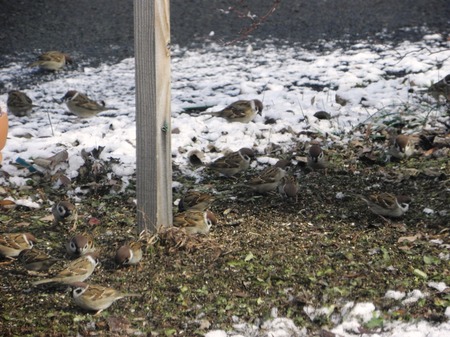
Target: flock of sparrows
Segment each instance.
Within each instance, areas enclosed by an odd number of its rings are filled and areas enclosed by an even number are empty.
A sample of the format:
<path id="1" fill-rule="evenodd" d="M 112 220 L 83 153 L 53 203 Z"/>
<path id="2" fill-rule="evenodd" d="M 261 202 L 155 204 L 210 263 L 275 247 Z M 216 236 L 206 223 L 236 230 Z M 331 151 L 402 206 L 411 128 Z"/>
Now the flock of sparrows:
<path id="1" fill-rule="evenodd" d="M 65 102 L 69 111 L 80 118 L 88 118 L 96 116 L 100 112 L 108 110 L 117 110 L 113 107 L 106 107 L 105 102 L 103 101 L 98 102 L 89 98 L 87 95 L 74 90 L 69 90 L 59 101 L 60 103 Z M 31 98 L 24 92 L 17 90 L 12 90 L 8 93 L 7 104 L 8 112 L 19 117 L 29 116 L 34 108 L 38 107 L 38 105 L 34 105 Z M 28 67 L 38 67 L 46 71 L 55 71 L 59 70 L 66 65 L 73 62 L 69 55 L 58 51 L 49 51 L 39 56 L 37 60 L 29 64 Z"/>
<path id="2" fill-rule="evenodd" d="M 110 306 L 117 300 L 122 298 L 142 295 L 133 293 L 124 293 L 115 289 L 85 282 L 93 273 L 99 262 L 99 253 L 95 246 L 93 237 L 87 233 L 73 235 L 66 243 L 65 247 L 66 253 L 75 258 L 69 262 L 52 277 L 32 282 L 33 286 L 49 283 L 55 283 L 69 285 L 74 303 L 83 309 L 99 313 Z M 42 275 L 42 272 L 47 272 L 59 260 L 38 249 L 34 245 L 37 241 L 34 235 L 30 233 L 18 233 L 8 234 L 0 234 L 0 255 L 13 261 L 15 258 L 31 273 Z M 139 264 L 143 257 L 143 243 L 139 240 L 130 242 L 119 247 L 116 251 L 114 259 L 117 266 L 126 266 Z M 67 200 L 54 205 L 52 209 L 56 224 L 70 216 L 74 207 Z"/>
<path id="3" fill-rule="evenodd" d="M 208 233 L 212 225 L 216 223 L 217 219 L 212 212 L 208 210 L 214 200 L 214 196 L 196 191 L 188 191 L 181 199 L 179 203 L 179 213 L 174 215 L 174 226 L 185 228 L 189 234 L 199 233 L 204 234 Z M 246 182 L 245 186 L 256 193 L 265 194 L 277 191 L 283 197 L 297 200 L 299 185 L 296 176 L 289 172 L 290 160 L 281 160 L 274 165 L 266 168 Z M 383 218 L 397 218 L 402 216 L 408 211 L 410 199 L 403 196 L 399 196 L 389 193 L 381 193 L 368 196 L 352 194 L 367 204 L 369 210 Z M 242 148 L 237 151 L 229 153 L 206 165 L 209 170 L 215 171 L 228 178 L 233 177 L 248 169 L 255 154 L 251 148 Z M 205 114 L 224 118 L 229 122 L 249 123 L 263 108 L 263 104 L 258 100 L 240 100 L 217 112 L 209 112 Z M 411 156 L 415 152 L 413 138 L 405 134 L 401 134 L 393 137 L 386 154 L 389 159 L 402 160 Z M 306 163 L 310 170 L 327 172 L 328 164 L 323 150 L 319 142 L 313 141 L 308 149 Z"/>
<path id="4" fill-rule="evenodd" d="M 73 301 L 81 308 L 99 313 L 110 306 L 118 299 L 131 296 L 141 296 L 138 294 L 124 293 L 109 287 L 85 283 L 94 271 L 98 263 L 98 253 L 95 248 L 92 236 L 85 233 L 75 235 L 66 243 L 66 251 L 72 256 L 77 257 L 52 277 L 33 282 L 34 286 L 51 282 L 71 285 Z M 183 228 L 187 234 L 208 234 L 212 226 L 217 225 L 217 218 L 209 209 L 215 198 L 209 194 L 196 191 L 189 191 L 181 199 L 178 205 L 178 211 L 173 218 L 174 227 Z M 39 272 L 46 271 L 58 260 L 35 248 L 36 238 L 30 233 L 0 234 L 0 255 L 7 258 L 18 258 L 27 270 Z M 268 193 L 277 192 L 283 197 L 297 199 L 299 188 L 297 177 L 288 171 L 289 161 L 280 160 L 278 163 L 263 170 L 247 182 L 246 186 L 257 193 Z M 403 216 L 409 209 L 408 199 L 389 193 L 381 193 L 368 196 L 354 194 L 367 204 L 370 211 L 382 217 L 396 218 Z M 241 148 L 240 150 L 227 154 L 207 165 L 208 169 L 215 171 L 228 178 L 233 177 L 248 169 L 255 154 L 251 148 Z M 224 118 L 228 122 L 250 123 L 263 109 L 263 103 L 257 99 L 236 101 L 220 111 L 204 113 L 216 117 Z M 102 111 L 115 108 L 106 108 L 104 102 L 97 102 L 90 99 L 84 94 L 70 89 L 61 99 L 72 113 L 82 118 L 92 117 Z M 137 265 L 143 257 L 142 243 L 138 240 L 122 246 L 116 251 L 115 262 L 119 265 Z M 7 105 L 10 112 L 18 116 L 27 116 L 35 106 L 25 93 L 13 89 L 8 95 Z M 48 52 L 40 56 L 38 60 L 28 66 L 38 66 L 43 69 L 55 71 L 72 61 L 68 55 L 58 52 Z M 397 159 L 403 159 L 413 155 L 414 145 L 408 135 L 397 135 L 387 154 Z M 307 166 L 314 171 L 326 171 L 328 166 L 324 151 L 319 143 L 312 142 L 307 153 Z M 64 221 L 73 211 L 73 205 L 65 201 L 53 205 L 54 224 Z M 450 74 L 430 88 L 430 93 L 435 93 L 438 99 L 442 94 L 450 101 Z"/>

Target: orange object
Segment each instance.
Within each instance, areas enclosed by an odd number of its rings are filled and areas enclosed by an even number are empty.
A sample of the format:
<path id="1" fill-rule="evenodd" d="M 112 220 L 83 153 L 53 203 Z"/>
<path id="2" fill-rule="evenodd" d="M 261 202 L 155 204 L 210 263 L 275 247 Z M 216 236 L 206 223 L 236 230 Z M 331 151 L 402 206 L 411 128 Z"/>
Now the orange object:
<path id="1" fill-rule="evenodd" d="M 0 106 L 0 165 L 2 160 L 2 155 L 1 151 L 4 147 L 6 142 L 8 131 L 8 119 L 7 114 L 4 110 L 3 112 Z"/>

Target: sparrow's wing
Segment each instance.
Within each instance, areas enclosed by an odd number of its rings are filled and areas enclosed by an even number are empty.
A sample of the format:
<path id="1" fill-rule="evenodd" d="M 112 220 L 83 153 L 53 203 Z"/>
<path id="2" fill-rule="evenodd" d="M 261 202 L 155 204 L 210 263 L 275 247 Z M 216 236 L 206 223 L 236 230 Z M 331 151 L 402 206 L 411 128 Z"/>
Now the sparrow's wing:
<path id="1" fill-rule="evenodd" d="M 0 237 L 0 245 L 12 248 L 13 249 L 20 249 L 22 248 L 20 244 L 20 242 L 23 242 L 23 240 L 19 240 L 19 237 L 14 235 L 15 236 L 10 236 Z"/>
<path id="2" fill-rule="evenodd" d="M 31 107 L 32 105 L 32 100 L 26 94 L 17 92 L 14 92 L 8 96 L 7 105 L 19 107 Z"/>
<path id="3" fill-rule="evenodd" d="M 221 168 L 235 168 L 239 167 L 242 160 L 240 153 L 236 152 L 231 154 L 230 154 L 218 159 L 212 163 L 211 162 L 211 167 L 220 169 Z"/>
<path id="4" fill-rule="evenodd" d="M 220 115 L 223 117 L 230 118 L 228 119 L 241 118 L 246 117 L 249 112 L 249 109 L 251 109 L 251 107 L 248 102 L 248 101 L 243 100 L 232 103 L 224 109 L 222 111 Z"/>
<path id="5" fill-rule="evenodd" d="M 47 52 L 43 54 L 41 54 L 38 58 L 39 61 L 49 61 L 58 62 L 62 62 L 64 56 L 63 54 L 59 52 L 51 51 L 52 52 Z"/>
<path id="6" fill-rule="evenodd" d="M 88 264 L 86 263 L 86 259 L 84 258 L 80 258 L 76 260 L 75 260 L 69 264 L 66 268 L 59 273 L 56 277 L 66 277 L 76 275 L 82 275 L 87 273 L 90 265 L 90 263 Z"/>
<path id="7" fill-rule="evenodd" d="M 105 104 L 102 100 L 100 104 L 93 100 L 87 97 L 86 95 L 79 93 L 76 98 L 72 101 L 77 105 L 85 109 L 91 110 L 93 111 L 102 110 L 105 108 Z"/>

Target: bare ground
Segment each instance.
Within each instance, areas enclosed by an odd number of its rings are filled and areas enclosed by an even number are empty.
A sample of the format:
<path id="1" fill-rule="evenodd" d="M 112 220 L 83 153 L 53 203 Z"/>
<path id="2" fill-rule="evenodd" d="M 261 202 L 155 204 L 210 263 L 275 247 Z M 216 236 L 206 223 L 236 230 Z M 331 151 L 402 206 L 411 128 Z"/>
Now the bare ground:
<path id="1" fill-rule="evenodd" d="M 303 310 L 305 306 L 321 307 L 334 305 L 337 313 L 347 301 L 371 301 L 382 311 L 381 318 L 366 327 L 367 331 L 381 327 L 384 321 L 422 319 L 437 322 L 446 320 L 444 310 L 450 303 L 450 297 L 427 286 L 428 280 L 450 284 L 449 261 L 441 257 L 449 251 L 437 241 L 449 245 L 449 158 L 419 155 L 402 163 L 367 163 L 354 159 L 362 148 L 350 146 L 327 150 L 332 165 L 327 174 L 308 172 L 300 165 L 293 170 L 300 173 L 300 192 L 298 200 L 287 201 L 276 195 L 252 195 L 237 185 L 236 181 L 213 176 L 203 185 L 196 184 L 196 189 L 214 190 L 218 198 L 211 209 L 218 215 L 219 223 L 207 237 L 188 237 L 177 231 L 161 233 L 147 244 L 145 258 L 139 268 L 116 269 L 111 259 L 118 245 L 136 236 L 133 185 L 123 194 L 110 194 L 108 182 L 100 180 L 78 206 L 78 231 L 92 232 L 101 253 L 101 264 L 88 281 L 131 292 L 141 292 L 142 298 L 122 299 L 96 317 L 72 305 L 68 287 L 55 285 L 32 287 L 30 283 L 38 277 L 29 275 L 19 262 L 0 265 L 2 276 L 0 299 L 0 331 L 2 336 L 125 336 L 141 332 L 148 335 L 171 336 L 197 336 L 212 328 L 231 329 L 233 315 L 250 322 L 269 317 L 271 308 L 277 307 L 280 315 L 292 318 L 298 326 L 306 326 L 312 335 L 332 326 L 329 316 L 316 317 L 312 322 Z M 39 240 L 36 246 L 61 259 L 50 272 L 60 268 L 66 259 L 63 244 L 70 236 L 71 223 L 55 228 L 50 225 L 48 208 L 34 210 L 21 206 L 2 208 L 0 232 L 31 231 Z M 409 212 L 403 219 L 387 222 L 369 212 L 365 204 L 349 195 L 371 186 L 374 192 L 379 190 L 409 195 L 413 198 Z M 50 182 L 43 178 L 38 182 L 30 179 L 30 189 L 3 188 L 1 196 L 30 197 L 48 205 L 47 200 L 63 199 L 66 192 L 50 188 Z M 408 291 L 418 288 L 429 296 L 409 306 L 384 297 L 387 290 Z M 188 186 L 194 182 L 184 179 L 175 166 L 174 179 Z M 435 214 L 424 214 L 424 208 L 435 210 Z M 304 149 L 298 148 L 297 155 L 304 155 Z M 345 197 L 337 198 L 337 192 L 343 192 Z M 85 183 L 80 181 L 69 188 Z"/>

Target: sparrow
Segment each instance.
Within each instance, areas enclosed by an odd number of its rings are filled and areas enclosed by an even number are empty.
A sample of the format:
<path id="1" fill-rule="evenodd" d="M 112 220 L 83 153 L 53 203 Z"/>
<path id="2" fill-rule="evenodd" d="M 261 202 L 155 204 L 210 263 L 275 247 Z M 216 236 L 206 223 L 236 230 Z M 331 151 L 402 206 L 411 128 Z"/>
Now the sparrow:
<path id="1" fill-rule="evenodd" d="M 71 216 L 75 208 L 75 206 L 71 203 L 67 201 L 61 201 L 59 202 L 54 204 L 52 208 L 52 213 L 54 217 L 53 225 L 57 225 L 66 219 Z"/>
<path id="2" fill-rule="evenodd" d="M 408 205 L 409 198 L 402 196 L 401 197 L 390 193 L 382 193 L 378 194 L 374 194 L 369 196 L 356 195 L 361 199 L 367 204 L 369 208 L 373 213 L 382 217 L 390 217 L 394 218 L 403 216 L 407 212 L 409 208 L 409 203 Z"/>
<path id="3" fill-rule="evenodd" d="M 49 51 L 42 54 L 38 57 L 38 60 L 29 64 L 28 67 L 34 67 L 38 66 L 42 69 L 46 70 L 55 71 L 61 69 L 65 65 L 73 62 L 69 55 L 58 51 Z"/>
<path id="4" fill-rule="evenodd" d="M 327 165 L 322 148 L 317 144 L 313 144 L 309 149 L 307 159 L 307 164 L 311 169 L 315 170 L 326 169 Z"/>
<path id="5" fill-rule="evenodd" d="M 7 107 L 8 111 L 14 115 L 19 117 L 23 117 L 29 115 L 34 107 L 37 105 L 33 105 L 30 97 L 25 93 L 17 90 L 13 90 L 8 93 L 7 103 Z"/>
<path id="6" fill-rule="evenodd" d="M 281 168 L 276 166 L 272 166 L 265 169 L 258 175 L 247 182 L 247 186 L 253 190 L 257 192 L 262 194 L 270 192 L 276 190 L 282 179 L 286 175 L 286 171 Z"/>
<path id="7" fill-rule="evenodd" d="M 223 118 L 230 122 L 235 122 L 248 123 L 253 120 L 256 115 L 261 113 L 263 109 L 263 105 L 261 101 L 256 99 L 252 100 L 240 100 L 233 103 L 229 105 L 221 111 L 205 113 L 202 115 L 210 115 Z"/>
<path id="8" fill-rule="evenodd" d="M 72 287 L 72 297 L 75 304 L 85 310 L 92 311 L 96 311 L 96 315 L 111 306 L 115 301 L 125 297 L 137 297 L 142 295 L 134 293 L 123 293 L 112 288 L 104 287 L 99 285 L 89 284 L 82 282 L 74 282 L 69 285 Z"/>
<path id="9" fill-rule="evenodd" d="M 82 233 L 84 234 L 78 234 L 72 237 L 66 244 L 66 250 L 70 255 L 81 256 L 85 255 L 88 253 L 93 253 L 95 250 L 94 241 L 92 236 L 86 233 Z"/>
<path id="10" fill-rule="evenodd" d="M 45 53 L 40 55 L 39 55 L 37 60 L 29 64 L 28 67 L 38 67 L 45 70 L 53 70 L 51 71 L 59 70 L 67 64 L 73 62 L 69 55 L 63 53 L 59 51 L 49 51 Z"/>
<path id="11" fill-rule="evenodd" d="M 71 262 L 62 270 L 58 274 L 51 278 L 42 280 L 36 281 L 32 283 L 34 286 L 46 283 L 56 282 L 65 284 L 69 284 L 75 282 L 82 282 L 90 277 L 98 263 L 98 255 L 95 253 L 87 253 L 87 254 L 76 259 Z"/>
<path id="12" fill-rule="evenodd" d="M 278 185 L 278 190 L 281 196 L 285 198 L 293 198 L 297 201 L 298 197 L 299 187 L 298 182 L 295 176 L 291 175 L 285 175 L 281 180 L 279 186 Z"/>
<path id="13" fill-rule="evenodd" d="M 187 211 L 175 214 L 173 220 L 173 224 L 175 227 L 184 228 L 188 234 L 205 234 L 209 233 L 211 226 L 217 224 L 217 219 L 214 214 L 210 211 L 187 210 Z"/>
<path id="14" fill-rule="evenodd" d="M 251 157 L 254 157 L 254 151 L 248 148 L 241 148 L 239 151 L 233 152 L 222 157 L 216 160 L 209 164 L 209 168 L 218 172 L 228 177 L 233 176 L 249 168 L 250 164 Z"/>
<path id="15" fill-rule="evenodd" d="M 197 191 L 191 190 L 186 192 L 180 200 L 178 207 L 178 211 L 181 212 L 188 210 L 196 210 L 203 211 L 210 207 L 215 198 L 209 194 Z"/>
<path id="16" fill-rule="evenodd" d="M 389 150 L 389 154 L 393 157 L 397 159 L 401 159 L 410 157 L 414 152 L 414 145 L 411 139 L 408 135 L 400 134 L 395 138 L 394 143 Z"/>
<path id="17" fill-rule="evenodd" d="M 122 246 L 116 251 L 115 260 L 116 264 L 121 265 L 134 265 L 138 264 L 141 260 L 143 256 L 142 243 L 138 241 L 135 241 L 128 244 Z"/>
<path id="18" fill-rule="evenodd" d="M 66 103 L 67 107 L 71 113 L 81 118 L 88 118 L 96 116 L 100 112 L 108 110 L 116 110 L 116 108 L 110 107 L 106 107 L 104 101 L 97 102 L 87 97 L 87 95 L 81 93 L 75 90 L 69 90 L 62 98 L 61 100 Z"/>
<path id="19" fill-rule="evenodd" d="M 32 249 L 33 245 L 36 241 L 36 238 L 30 233 L 14 233 L 10 234 L 0 234 L 0 255 L 8 258 L 15 257 L 19 256 L 20 253 L 25 250 Z"/>
<path id="20" fill-rule="evenodd" d="M 444 96 L 448 103 L 449 101 L 450 103 L 450 74 L 449 74 L 439 81 L 433 84 L 429 87 L 428 92 L 431 96 L 438 101 L 440 96 Z"/>
<path id="21" fill-rule="evenodd" d="M 31 271 L 35 271 L 39 272 L 42 271 L 46 272 L 57 260 L 46 253 L 33 247 L 32 249 L 25 250 L 21 252 L 19 256 L 19 260 L 24 266 L 27 270 Z"/>

